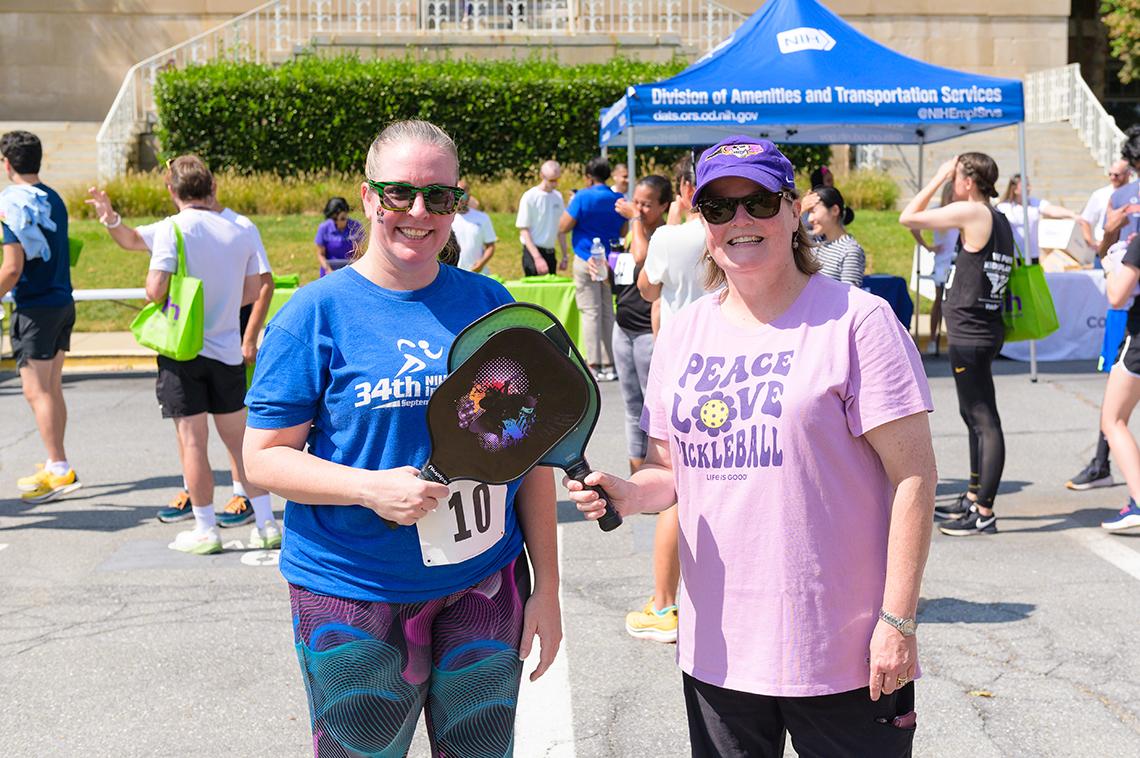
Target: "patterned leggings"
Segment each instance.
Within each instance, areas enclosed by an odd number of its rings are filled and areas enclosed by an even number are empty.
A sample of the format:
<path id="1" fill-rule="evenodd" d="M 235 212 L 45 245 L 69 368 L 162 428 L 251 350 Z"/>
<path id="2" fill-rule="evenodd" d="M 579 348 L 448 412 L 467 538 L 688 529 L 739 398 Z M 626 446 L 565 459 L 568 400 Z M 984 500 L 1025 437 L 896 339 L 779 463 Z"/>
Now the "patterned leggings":
<path id="1" fill-rule="evenodd" d="M 512 755 L 515 712 L 522 668 L 518 655 L 524 603 L 531 589 L 526 555 L 521 554 L 514 561 L 471 588 L 436 599 L 413 603 L 370 602 L 319 595 L 292 584 L 290 590 L 296 648 L 308 694 L 315 758 L 405 757 L 421 711 L 426 707 L 426 725 L 435 758 L 499 758 Z"/>

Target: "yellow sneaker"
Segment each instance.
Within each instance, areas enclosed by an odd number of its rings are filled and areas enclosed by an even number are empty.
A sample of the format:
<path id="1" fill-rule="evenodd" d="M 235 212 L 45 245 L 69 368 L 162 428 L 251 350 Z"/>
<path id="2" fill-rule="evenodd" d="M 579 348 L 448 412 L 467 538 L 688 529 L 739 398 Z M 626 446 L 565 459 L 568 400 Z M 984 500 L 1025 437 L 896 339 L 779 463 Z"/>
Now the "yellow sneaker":
<path id="1" fill-rule="evenodd" d="M 45 475 L 35 489 L 23 493 L 20 498 L 25 502 L 36 504 L 47 502 L 79 489 L 82 485 L 73 469 L 69 469 L 64 475 L 57 476 L 45 471 Z"/>
<path id="2" fill-rule="evenodd" d="M 675 604 L 661 610 L 656 610 L 651 598 L 641 611 L 630 612 L 626 617 L 626 631 L 635 638 L 651 640 L 664 643 L 675 643 L 677 638 L 678 611 Z"/>
<path id="3" fill-rule="evenodd" d="M 22 477 L 17 480 L 17 487 L 22 492 L 30 492 L 35 490 L 45 481 L 49 474 L 42 463 L 36 463 L 36 473 L 30 476 Z"/>

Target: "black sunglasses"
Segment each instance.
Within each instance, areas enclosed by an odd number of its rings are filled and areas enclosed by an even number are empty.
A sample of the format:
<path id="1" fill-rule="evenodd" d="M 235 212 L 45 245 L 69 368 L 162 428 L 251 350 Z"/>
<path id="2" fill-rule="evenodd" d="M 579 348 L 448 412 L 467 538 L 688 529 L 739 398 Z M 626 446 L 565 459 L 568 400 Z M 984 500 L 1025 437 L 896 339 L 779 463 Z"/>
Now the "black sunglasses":
<path id="1" fill-rule="evenodd" d="M 366 183 L 379 194 L 380 204 L 385 210 L 396 212 L 409 212 L 413 206 L 416 194 L 423 194 L 426 211 L 438 215 L 448 215 L 456 212 L 460 201 L 467 194 L 462 188 L 446 185 L 431 185 L 420 187 L 404 182 L 383 182 L 366 179 Z"/>
<path id="2" fill-rule="evenodd" d="M 754 219 L 768 219 L 774 217 L 779 211 L 782 200 L 786 198 L 790 202 L 793 198 L 789 192 L 776 193 L 764 190 L 746 196 L 738 198 L 724 197 L 704 197 L 696 205 L 702 217 L 710 223 L 718 225 L 728 223 L 735 217 L 738 206 L 743 205 L 747 213 Z"/>

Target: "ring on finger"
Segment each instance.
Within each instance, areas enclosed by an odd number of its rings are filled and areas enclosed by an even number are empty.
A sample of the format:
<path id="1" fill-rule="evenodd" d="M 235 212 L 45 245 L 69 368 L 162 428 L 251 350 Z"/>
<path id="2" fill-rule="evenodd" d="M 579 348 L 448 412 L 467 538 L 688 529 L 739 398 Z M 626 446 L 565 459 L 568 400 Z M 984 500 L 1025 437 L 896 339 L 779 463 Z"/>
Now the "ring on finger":
<path id="1" fill-rule="evenodd" d="M 908 683 L 909 679 L 904 675 L 896 677 L 896 687 L 900 687 L 904 686 Z"/>

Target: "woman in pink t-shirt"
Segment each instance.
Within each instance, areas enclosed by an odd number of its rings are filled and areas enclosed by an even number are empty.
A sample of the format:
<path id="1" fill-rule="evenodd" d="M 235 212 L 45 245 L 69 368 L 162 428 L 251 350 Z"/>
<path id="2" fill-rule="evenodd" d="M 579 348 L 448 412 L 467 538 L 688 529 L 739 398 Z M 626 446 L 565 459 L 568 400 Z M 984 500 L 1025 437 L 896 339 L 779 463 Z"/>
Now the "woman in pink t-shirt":
<path id="1" fill-rule="evenodd" d="M 684 310 L 659 335 L 650 371 L 642 423 L 650 439 L 645 465 L 628 480 L 596 471 L 585 482 L 602 485 L 622 515 L 658 511 L 678 502 L 682 583 L 679 599 L 678 661 L 682 669 L 693 756 L 780 755 L 786 730 L 800 754 L 910 756 L 914 725 L 912 680 L 919 675 L 914 620 L 929 543 L 936 475 L 927 414 L 933 407 L 918 352 L 885 300 L 820 276 L 800 215 L 792 165 L 769 140 L 733 136 L 704 152 L 697 164 L 695 201 L 706 229 L 708 254 L 704 262 L 711 293 Z M 603 502 L 579 481 L 567 481 L 571 496 L 589 519 L 601 517 Z"/>

